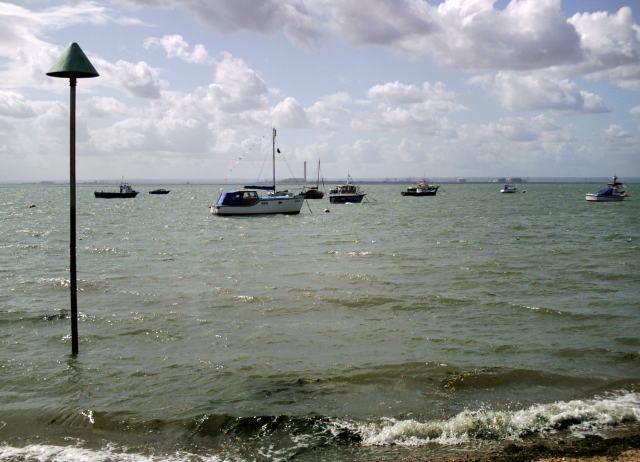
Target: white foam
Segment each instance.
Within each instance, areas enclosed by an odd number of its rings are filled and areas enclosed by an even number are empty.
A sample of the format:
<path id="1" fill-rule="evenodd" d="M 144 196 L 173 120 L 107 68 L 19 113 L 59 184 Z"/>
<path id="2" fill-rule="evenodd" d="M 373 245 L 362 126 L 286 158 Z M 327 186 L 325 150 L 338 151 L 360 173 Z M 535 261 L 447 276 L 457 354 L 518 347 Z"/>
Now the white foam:
<path id="1" fill-rule="evenodd" d="M 640 394 L 628 392 L 586 400 L 577 400 L 536 405 L 519 411 L 466 410 L 447 420 L 426 421 L 386 419 L 382 422 L 356 426 L 355 430 L 362 436 L 364 445 L 389 445 L 416 446 L 434 443 L 446 445 L 459 444 L 474 440 L 517 440 L 524 436 L 533 434 L 542 435 L 555 433 L 560 430 L 565 430 L 576 436 L 594 434 L 621 423 L 640 422 Z"/>
<path id="2" fill-rule="evenodd" d="M 0 446 L 0 460 L 25 460 L 43 462 L 161 462 L 222 462 L 226 460 L 216 456 L 203 456 L 185 452 L 176 452 L 172 454 L 157 456 L 149 456 L 141 454 L 121 452 L 111 447 L 95 450 L 72 446 L 42 445 L 29 445 L 24 447 Z"/>

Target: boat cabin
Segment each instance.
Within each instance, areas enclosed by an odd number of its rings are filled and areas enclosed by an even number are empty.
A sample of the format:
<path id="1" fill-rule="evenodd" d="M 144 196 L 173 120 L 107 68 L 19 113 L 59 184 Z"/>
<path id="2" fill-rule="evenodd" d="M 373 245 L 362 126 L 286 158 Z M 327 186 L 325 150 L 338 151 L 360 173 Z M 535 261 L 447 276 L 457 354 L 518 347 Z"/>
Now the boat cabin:
<path id="1" fill-rule="evenodd" d="M 237 190 L 223 193 L 217 201 L 217 205 L 232 206 L 251 206 L 256 204 L 259 200 L 259 196 L 257 192 L 253 190 Z"/>

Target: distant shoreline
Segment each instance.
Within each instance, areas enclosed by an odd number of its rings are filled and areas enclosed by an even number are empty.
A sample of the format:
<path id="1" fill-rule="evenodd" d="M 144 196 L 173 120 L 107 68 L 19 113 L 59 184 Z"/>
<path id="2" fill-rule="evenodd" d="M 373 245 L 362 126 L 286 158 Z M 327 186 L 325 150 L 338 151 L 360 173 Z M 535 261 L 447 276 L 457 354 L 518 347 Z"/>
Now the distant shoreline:
<path id="1" fill-rule="evenodd" d="M 442 184 L 457 184 L 461 185 L 470 184 L 501 184 L 505 183 L 522 184 L 599 184 L 609 182 L 612 177 L 586 177 L 582 178 L 562 177 L 534 177 L 508 181 L 499 181 L 494 178 L 469 178 L 462 181 L 455 178 L 431 178 L 427 180 L 431 183 Z M 239 185 L 252 183 L 256 184 L 256 180 L 242 179 L 225 180 L 217 179 L 196 179 L 192 180 L 170 179 L 129 179 L 126 183 L 140 185 Z M 365 178 L 360 180 L 351 180 L 355 184 L 411 184 L 421 180 L 421 178 L 383 179 Z M 44 186 L 67 185 L 69 181 L 63 180 L 45 180 L 43 181 L 0 181 L 0 186 L 27 185 L 40 185 Z M 122 180 L 106 179 L 104 180 L 78 180 L 78 185 L 119 185 Z M 281 185 L 304 185 L 303 179 L 284 179 L 277 182 Z M 324 179 L 324 185 L 340 184 L 345 182 L 344 178 Z M 640 178 L 630 177 L 621 180 L 626 184 L 640 184 Z M 314 183 L 307 180 L 307 184 Z M 264 181 L 259 183 L 268 184 Z"/>

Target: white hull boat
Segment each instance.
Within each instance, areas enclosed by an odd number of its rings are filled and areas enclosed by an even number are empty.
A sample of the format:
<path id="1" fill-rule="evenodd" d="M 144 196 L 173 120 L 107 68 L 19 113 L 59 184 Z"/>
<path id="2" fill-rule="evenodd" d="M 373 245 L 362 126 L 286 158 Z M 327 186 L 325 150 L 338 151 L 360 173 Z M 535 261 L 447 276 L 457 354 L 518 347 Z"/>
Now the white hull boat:
<path id="1" fill-rule="evenodd" d="M 505 184 L 503 188 L 499 191 L 502 193 L 514 193 L 517 191 L 517 187 L 514 185 L 509 184 Z"/>
<path id="2" fill-rule="evenodd" d="M 606 187 L 600 190 L 596 193 L 586 193 L 585 199 L 590 202 L 615 202 L 622 201 L 628 196 L 623 183 L 619 182 L 617 176 L 613 175 L 612 182 L 608 183 Z"/>
<path id="3" fill-rule="evenodd" d="M 274 127 L 272 136 L 273 184 L 268 186 L 245 186 L 244 189 L 221 192 L 216 201 L 210 208 L 210 213 L 223 216 L 242 215 L 294 214 L 299 214 L 304 201 L 304 196 L 300 194 L 293 194 L 286 192 L 280 192 L 276 191 L 275 173 L 275 141 L 276 131 Z M 258 191 L 269 191 L 269 193 L 261 196 Z"/>
<path id="4" fill-rule="evenodd" d="M 211 205 L 211 213 L 223 216 L 226 215 L 254 215 L 277 214 L 299 214 L 305 197 L 301 195 L 273 195 L 259 196 L 258 191 L 246 189 L 245 190 L 231 191 L 223 193 L 215 204 Z"/>

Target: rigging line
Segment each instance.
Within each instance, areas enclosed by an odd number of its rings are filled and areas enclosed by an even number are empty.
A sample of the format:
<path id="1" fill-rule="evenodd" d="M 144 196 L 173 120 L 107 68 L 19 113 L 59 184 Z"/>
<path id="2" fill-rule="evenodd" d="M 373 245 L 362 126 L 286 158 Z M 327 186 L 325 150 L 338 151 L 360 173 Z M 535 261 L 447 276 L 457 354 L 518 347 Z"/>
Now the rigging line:
<path id="1" fill-rule="evenodd" d="M 262 162 L 256 181 L 258 184 L 261 180 L 261 178 L 264 168 L 267 158 L 267 151 L 265 150 L 263 155 Z M 266 136 L 262 136 L 261 139 L 261 145 L 264 141 Z"/>
<path id="2" fill-rule="evenodd" d="M 288 168 L 291 178 L 296 178 L 294 173 L 293 173 L 291 168 L 288 163 L 286 158 L 282 152 L 281 153 L 280 149 L 278 144 L 278 151 L 277 151 L 281 156 Z"/>
<path id="3" fill-rule="evenodd" d="M 267 155 L 263 156 L 263 160 L 257 177 L 256 182 L 257 183 L 259 183 L 263 172 L 266 161 L 266 156 Z"/>

